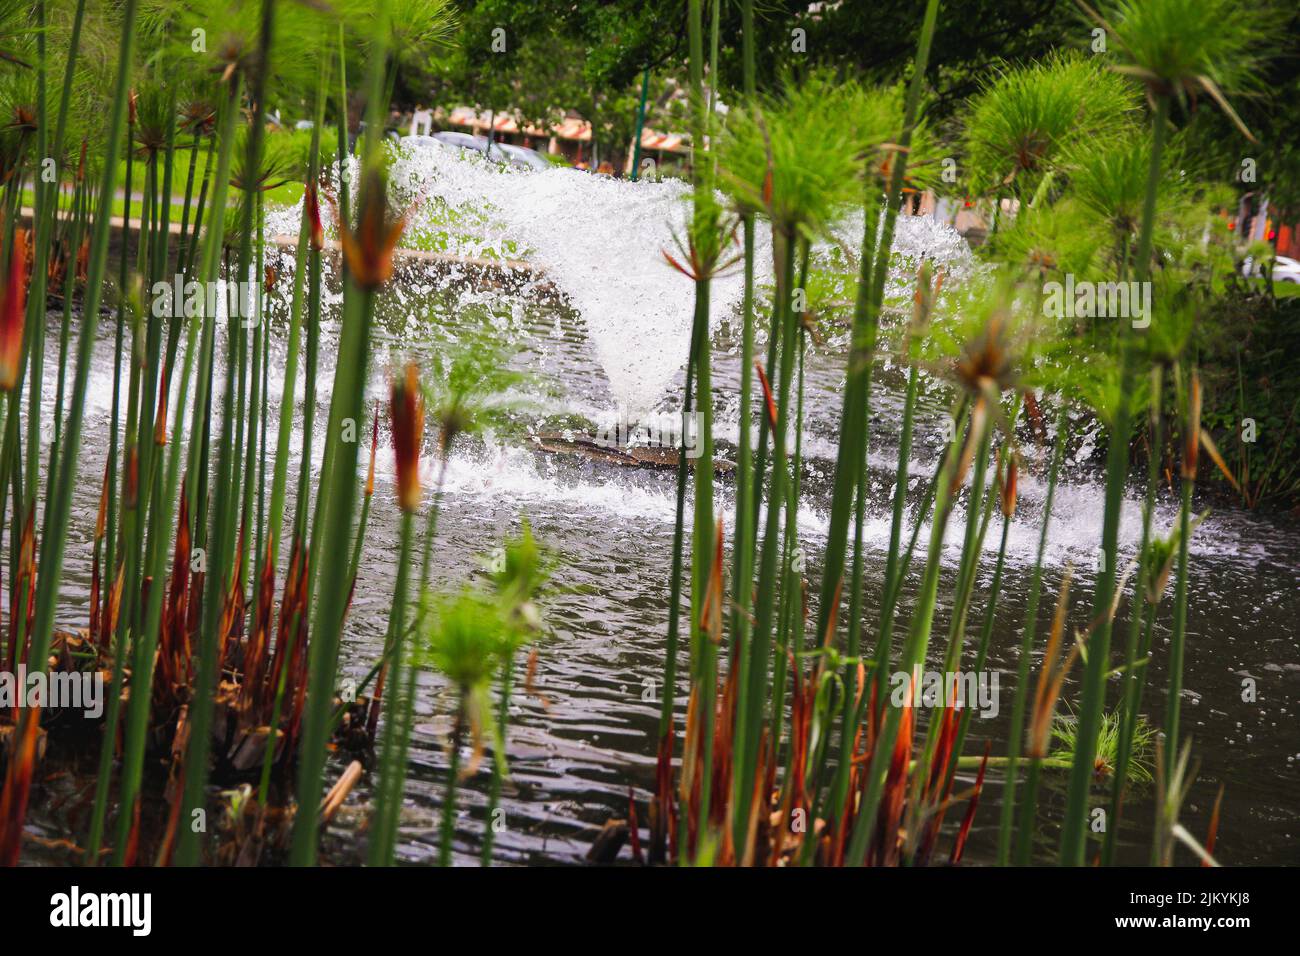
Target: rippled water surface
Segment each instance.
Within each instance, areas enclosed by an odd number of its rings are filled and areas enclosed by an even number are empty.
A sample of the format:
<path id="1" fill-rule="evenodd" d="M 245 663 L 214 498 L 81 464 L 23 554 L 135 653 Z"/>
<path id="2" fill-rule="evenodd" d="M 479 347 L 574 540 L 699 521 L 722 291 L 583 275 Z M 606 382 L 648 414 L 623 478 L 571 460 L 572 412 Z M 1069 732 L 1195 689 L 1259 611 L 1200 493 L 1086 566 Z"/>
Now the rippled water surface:
<path id="1" fill-rule="evenodd" d="M 510 289 L 475 287 L 443 269 L 412 267 L 399 274 L 381 318 L 371 377 L 373 398 L 383 398 L 387 371 L 398 356 L 444 350 L 470 322 L 487 327 L 516 350 L 512 365 L 529 374 L 510 430 L 465 439 L 452 453 L 434 553 L 435 581 L 452 588 L 478 574 L 482 557 L 526 517 L 556 566 L 545 609 L 551 635 L 542 646 L 534 693 L 515 692 L 508 749 L 511 771 L 504 799 L 507 827 L 495 840 L 499 861 L 580 862 L 605 819 L 626 816 L 629 787 L 642 805 L 652 784 L 657 683 L 662 674 L 675 501 L 672 471 L 636 470 L 537 451 L 531 436 L 562 414 L 592 421 L 620 410 L 670 409 L 681 387 L 691 304 L 690 286 L 658 257 L 686 201 L 680 186 L 618 183 L 558 170 L 528 177 L 458 168 L 443 156 L 419 156 L 399 162 L 394 176 L 429 209 L 490 197 L 482 247 L 451 246 L 459 254 L 528 254 L 546 276 L 516 280 Z M 1203 835 L 1218 786 L 1226 787 L 1217 852 L 1224 863 L 1299 863 L 1300 832 L 1300 529 L 1282 518 L 1225 509 L 1210 514 L 1193 538 L 1183 719 L 1201 769 L 1183 813 L 1191 831 Z M 965 752 L 1004 751 L 1015 687 L 1016 653 L 1040 525 L 1045 471 L 1031 453 L 1009 539 L 1008 562 L 988 667 L 1000 671 L 999 715 L 973 723 Z M 392 591 L 398 515 L 384 423 L 381 427 L 379 476 L 357 591 L 344 639 L 342 669 L 360 680 L 380 651 Z M 818 582 L 845 364 L 840 342 L 809 351 L 803 451 L 808 464 L 799 519 L 814 593 Z M 1068 566 L 1075 568 L 1072 626 L 1083 627 L 1089 614 L 1091 570 L 1103 515 L 1102 488 L 1084 448 L 1067 467 L 1049 531 L 1043 621 Z M 105 322 L 93 363 L 79 486 L 66 558 L 64 625 L 82 626 L 112 390 L 112 338 Z M 439 679 L 422 673 L 400 850 L 403 861 L 430 861 L 434 857 L 452 700 Z M 886 554 L 903 379 L 888 363 L 878 372 L 873 410 L 864 615 L 873 633 Z M 740 279 L 720 282 L 714 304 L 716 434 L 723 445 L 736 439 L 739 372 L 734 314 Z M 968 265 L 959 238 L 931 220 L 903 220 L 896 249 L 905 255 L 932 253 L 957 274 Z M 361 785 L 333 825 L 327 854 L 337 862 L 358 862 L 368 785 Z M 466 863 L 477 855 L 488 776 L 486 765 L 464 785 L 457 852 Z M 1131 796 L 1121 839 L 1123 860 L 1146 862 L 1153 814 L 1149 788 Z M 972 863 L 991 859 L 1002 780 L 993 768 L 966 855 Z M 910 470 L 922 479 L 933 469 L 944 398 L 929 388 Z M 1170 613 L 1159 617 L 1144 709 L 1157 726 L 1162 718 Z M 1039 838 L 1047 856 L 1064 801 L 1064 776 L 1045 775 Z M 990 527 L 965 646 L 973 655 L 1000 528 Z M 274 313 L 271 409 L 279 406 L 286 322 Z M 955 575 L 943 577 L 931 659 L 941 654 Z M 1136 546 L 1141 513 L 1131 488 L 1120 535 L 1126 561 Z M 333 362 L 333 312 L 324 334 L 320 402 L 326 403 Z M 36 819 L 57 836 L 70 810 L 54 803 L 37 809 Z M 716 509 L 733 525 L 735 486 L 726 478 L 718 485 Z M 1177 503 L 1161 499 L 1156 521 L 1162 532 L 1172 523 Z M 951 573 L 962 531 L 959 512 L 946 551 Z M 291 210 L 267 232 L 293 232 Z M 1257 687 L 1257 701 L 1242 700 L 1247 678 Z M 54 395 L 53 362 L 48 362 L 45 397 Z M 1119 621 L 1114 642 L 1121 648 L 1128 625 Z M 843 227 L 850 245 L 862 220 Z M 922 497 L 920 484 L 908 494 L 913 510 Z M 417 216 L 414 228 L 436 228 Z M 675 689 L 684 710 L 685 684 Z"/>

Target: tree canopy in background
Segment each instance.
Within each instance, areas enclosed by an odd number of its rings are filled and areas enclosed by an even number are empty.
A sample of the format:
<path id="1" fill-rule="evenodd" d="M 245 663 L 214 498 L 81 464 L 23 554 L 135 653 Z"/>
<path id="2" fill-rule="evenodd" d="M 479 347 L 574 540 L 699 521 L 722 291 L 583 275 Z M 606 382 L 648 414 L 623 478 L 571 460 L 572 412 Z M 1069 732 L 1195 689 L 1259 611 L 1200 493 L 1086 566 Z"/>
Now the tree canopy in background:
<path id="1" fill-rule="evenodd" d="M 598 148 L 623 149 L 632 137 L 643 71 L 651 70 L 649 124 L 684 125 L 672 111 L 686 71 L 686 2 L 673 0 L 451 0 L 461 27 L 456 42 L 421 68 L 404 68 L 396 93 L 405 104 L 471 105 L 483 110 L 510 110 L 518 119 L 540 124 L 572 110 L 593 121 Z M 785 77 L 821 70 L 868 83 L 893 83 L 908 73 L 922 12 L 915 0 L 850 0 L 811 4 L 804 0 L 755 0 L 759 89 L 775 90 Z M 1092 51 L 1094 25 L 1073 0 L 947 0 L 936 32 L 927 73 L 929 123 L 941 132 L 998 67 L 1037 60 L 1058 49 Z M 1300 59 L 1294 38 L 1300 35 L 1300 8 L 1276 8 L 1276 45 L 1258 73 L 1252 93 L 1237 96 L 1234 106 L 1260 143 L 1251 145 L 1219 110 L 1207 108 L 1208 96 L 1172 118 L 1177 126 L 1190 126 L 1199 144 L 1198 161 L 1239 179 L 1243 159 L 1253 159 L 1255 182 L 1242 182 L 1243 192 L 1267 187 L 1275 205 L 1293 211 L 1300 205 L 1300 147 L 1296 140 L 1293 103 L 1300 94 Z M 723 0 L 718 69 L 722 102 L 736 99 L 741 82 L 741 4 Z"/>

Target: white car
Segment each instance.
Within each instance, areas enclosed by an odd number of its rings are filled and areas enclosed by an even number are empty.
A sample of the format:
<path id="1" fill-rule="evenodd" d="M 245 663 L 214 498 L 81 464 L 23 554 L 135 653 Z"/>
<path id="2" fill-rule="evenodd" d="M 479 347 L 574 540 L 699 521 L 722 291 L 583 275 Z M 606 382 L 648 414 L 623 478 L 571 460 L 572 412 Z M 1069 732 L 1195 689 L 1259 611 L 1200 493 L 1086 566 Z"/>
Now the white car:
<path id="1" fill-rule="evenodd" d="M 515 168 L 536 171 L 549 169 L 551 164 L 535 150 L 506 143 L 490 141 L 484 136 L 467 134 L 454 131 L 445 131 L 433 134 L 432 138 L 448 148 L 469 152 L 475 152 L 498 164 L 509 165 Z"/>
<path id="2" fill-rule="evenodd" d="M 1273 260 L 1272 273 L 1274 281 L 1300 284 L 1300 261 L 1288 257 L 1278 256 Z"/>
<path id="3" fill-rule="evenodd" d="M 433 147 L 440 150 L 450 150 L 447 145 L 433 136 L 418 134 L 414 135 L 403 136 L 400 141 L 400 144 L 416 146 L 424 146 Z"/>

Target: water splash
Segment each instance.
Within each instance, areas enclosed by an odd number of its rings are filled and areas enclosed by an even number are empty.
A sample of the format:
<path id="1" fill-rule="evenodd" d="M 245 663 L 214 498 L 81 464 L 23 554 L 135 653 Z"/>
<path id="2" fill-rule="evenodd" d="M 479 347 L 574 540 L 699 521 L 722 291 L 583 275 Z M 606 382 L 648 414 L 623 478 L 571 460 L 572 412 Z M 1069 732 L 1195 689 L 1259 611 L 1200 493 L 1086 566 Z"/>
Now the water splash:
<path id="1" fill-rule="evenodd" d="M 565 298 L 578 318 L 555 316 L 555 338 L 578 340 L 562 372 L 565 394 L 551 411 L 579 414 L 592 420 L 622 404 L 631 416 L 673 405 L 672 393 L 679 389 L 694 305 L 693 285 L 665 263 L 662 253 L 690 214 L 690 186 L 681 181 L 631 183 L 560 168 L 539 172 L 519 171 L 456 155 L 436 147 L 403 145 L 394 150 L 390 183 L 395 203 L 411 211 L 407 242 L 469 259 L 528 259 Z M 629 474 L 573 475 L 553 466 L 527 448 L 488 445 L 452 455 L 447 492 L 473 499 L 506 499 L 520 506 L 541 504 L 577 515 L 603 514 L 661 525 L 671 523 L 676 510 L 669 485 Z M 1104 507 L 1104 489 L 1082 465 L 1059 488 L 1045 557 L 1050 565 L 1092 566 Z M 886 298 L 908 296 L 919 259 L 927 256 L 957 278 L 974 271 L 974 260 L 962 236 L 933 218 L 903 216 L 897 221 Z M 806 463 L 824 472 L 835 458 L 834 424 L 838 419 L 842 357 L 825 355 L 819 388 L 810 381 L 803 449 Z M 888 548 L 895 436 L 876 432 L 883 444 L 872 452 L 873 477 L 864 537 L 868 551 L 883 554 Z M 1030 565 L 1038 548 L 1038 521 L 1032 518 L 1045 490 L 1033 475 L 1024 474 L 1021 495 L 1029 510 L 1010 529 L 1008 560 Z M 719 394 L 715 435 L 734 441 L 738 423 L 733 402 L 738 364 L 724 334 L 717 372 Z M 508 290 L 461 288 L 461 303 L 488 303 L 503 309 L 519 333 L 519 303 L 534 293 L 543 280 L 526 276 Z M 735 272 L 713 283 L 710 318 L 716 330 L 738 311 L 744 280 Z M 416 311 L 432 290 L 444 290 L 456 276 L 417 273 L 391 285 L 392 294 Z M 859 209 L 841 220 L 814 254 L 839 249 L 855 256 L 865 218 Z M 817 492 L 812 488 L 800 508 L 800 531 L 816 550 L 826 529 Z M 1120 550 L 1130 557 L 1137 546 L 1141 523 L 1139 498 L 1131 493 L 1124 503 Z M 1193 552 L 1214 553 L 1232 549 L 1236 533 L 1217 533 L 1212 519 L 1192 543 Z M 761 228 L 756 238 L 757 284 L 771 283 L 771 233 Z M 267 233 L 295 233 L 300 207 L 270 213 Z M 333 349 L 322 349 L 321 400 L 327 400 Z M 934 463 L 924 456 L 910 464 L 914 484 L 931 471 Z M 717 510 L 728 514 L 734 507 L 725 484 L 718 488 Z M 581 379 L 603 379 L 609 386 L 593 395 Z M 1157 510 L 1157 529 L 1172 521 L 1169 507 Z M 371 393 L 383 392 L 377 367 Z M 279 385 L 273 373 L 270 392 L 278 399 Z M 997 535 L 988 535 L 985 549 L 995 549 Z"/>
<path id="2" fill-rule="evenodd" d="M 608 380 L 612 399 L 635 416 L 650 411 L 667 392 L 685 362 L 694 307 L 694 284 L 667 264 L 662 253 L 674 250 L 673 235 L 681 235 L 691 211 L 691 185 L 681 180 L 631 182 L 560 168 L 536 172 L 498 166 L 476 157 L 465 158 L 433 145 L 403 143 L 393 148 L 389 183 L 394 202 L 409 211 L 406 244 L 472 260 L 528 260 L 566 299 L 583 320 L 592 358 Z M 893 247 L 897 260 L 890 274 L 889 295 L 905 292 L 921 254 L 952 266 L 971 261 L 965 242 L 950 226 L 927 217 L 900 217 Z M 710 319 L 713 330 L 740 308 L 744 279 L 738 267 L 715 279 L 711 288 Z M 813 253 L 837 247 L 855 255 L 862 236 L 863 214 L 859 209 L 846 217 Z M 771 232 L 761 224 L 756 235 L 756 282 L 761 286 L 771 281 Z M 298 212 L 289 208 L 269 217 L 268 233 L 295 234 Z"/>

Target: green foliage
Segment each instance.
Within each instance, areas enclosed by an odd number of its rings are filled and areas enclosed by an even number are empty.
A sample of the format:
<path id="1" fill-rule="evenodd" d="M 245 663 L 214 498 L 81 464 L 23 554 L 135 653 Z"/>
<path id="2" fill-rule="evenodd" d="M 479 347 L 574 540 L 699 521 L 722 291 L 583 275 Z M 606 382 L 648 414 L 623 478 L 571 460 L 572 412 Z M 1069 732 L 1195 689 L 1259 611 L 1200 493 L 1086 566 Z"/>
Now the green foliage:
<path id="1" fill-rule="evenodd" d="M 456 13 L 450 0 L 383 0 L 388 32 L 386 47 L 397 65 L 409 67 L 419 66 L 432 54 L 453 45 L 458 22 Z M 363 45 L 369 48 L 372 32 L 368 26 L 374 15 L 375 0 L 345 0 L 336 6 L 345 20 L 360 32 Z"/>
<path id="2" fill-rule="evenodd" d="M 1005 69 L 971 104 L 963 139 L 974 176 L 996 190 L 1008 186 L 1019 199 L 1019 208 L 1003 216 L 979 255 L 1008 269 L 1042 293 L 1026 303 L 1030 311 L 1041 312 L 1049 283 L 1111 283 L 1132 281 L 1145 271 L 1138 259 L 1141 225 L 1150 182 L 1155 184 L 1152 227 L 1150 322 L 1132 344 L 1146 361 L 1171 365 L 1225 334 L 1209 306 L 1233 271 L 1231 236 L 1215 211 L 1232 201 L 1225 184 L 1193 154 L 1189 135 L 1175 134 L 1162 149 L 1159 174 L 1151 180 L 1152 133 L 1137 121 L 1137 101 L 1131 80 L 1093 60 L 1054 55 L 1041 63 Z M 1121 371 L 1118 343 L 1127 318 L 1099 315 L 1057 319 L 1053 328 L 1038 325 L 1038 353 L 1025 382 L 1083 402 L 1103 423 L 1141 422 L 1140 412 L 1151 398 L 1145 375 L 1127 383 Z"/>
<path id="3" fill-rule="evenodd" d="M 463 29 L 456 45 L 435 50 L 420 69 L 407 77 L 407 96 L 416 103 L 434 102 L 448 109 L 466 104 L 484 112 L 508 112 L 523 126 L 533 126 L 544 130 L 563 119 L 567 111 L 576 110 L 593 125 L 593 148 L 603 155 L 608 149 L 623 151 L 632 137 L 640 83 L 611 84 L 591 81 L 586 46 L 553 19 L 532 17 L 516 6 L 503 11 L 494 4 L 481 4 L 462 13 Z M 527 18 L 526 28 L 518 19 Z"/>
<path id="4" fill-rule="evenodd" d="M 1037 293 L 1030 285 L 1015 282 L 1014 272 L 1005 269 L 999 274 L 973 280 L 944 299 L 937 315 L 925 330 L 908 330 L 918 337 L 918 354 L 921 361 L 962 390 L 978 395 L 983 386 L 981 379 L 997 384 L 999 391 L 1014 387 L 1031 368 L 1030 357 L 1042 347 L 1043 337 L 1051 333 L 1050 324 L 1037 307 Z"/>
<path id="5" fill-rule="evenodd" d="M 528 636 L 535 632 L 539 624 L 538 614 L 532 604 L 533 598 L 549 577 L 542 552 L 532 533 L 530 524 L 525 519 L 520 536 L 506 540 L 501 549 L 499 567 L 490 569 L 490 577 L 505 611 L 507 628 L 517 636 Z M 517 644 L 514 640 L 502 641 L 501 649 L 507 658 L 512 655 Z"/>
<path id="6" fill-rule="evenodd" d="M 1127 130 L 1123 136 L 1099 143 L 1086 138 L 1072 141 L 1060 163 L 1068 175 L 1071 192 L 1081 205 L 1100 219 L 1113 233 L 1118 244 L 1135 239 L 1146 191 L 1150 162 L 1151 138 L 1148 131 L 1138 128 Z M 1175 197 L 1170 194 L 1178 179 L 1174 172 L 1178 165 L 1175 150 L 1167 150 L 1162 158 L 1163 171 L 1159 180 L 1160 190 L 1157 196 L 1158 210 L 1167 211 Z"/>
<path id="7" fill-rule="evenodd" d="M 141 0 L 141 21 L 147 40 L 145 62 L 157 62 L 161 67 L 186 73 L 212 71 L 224 78 L 237 70 L 252 79 L 260 36 L 261 4 L 256 0 Z M 323 29 L 328 20 L 322 13 L 303 4 L 276 5 L 274 39 L 267 88 L 275 97 L 301 101 L 313 88 L 322 47 Z"/>
<path id="8" fill-rule="evenodd" d="M 431 604 L 425 617 L 429 625 L 423 650 L 428 662 L 463 691 L 472 693 L 484 690 L 494 675 L 509 641 L 512 629 L 508 627 L 498 603 L 467 589 L 455 596 L 429 600 Z"/>
<path id="9" fill-rule="evenodd" d="M 1139 716 L 1133 730 L 1130 759 L 1127 764 L 1126 775 L 1128 784 L 1149 785 L 1153 780 L 1153 766 L 1151 757 L 1156 731 L 1144 717 Z M 1114 773 L 1120 748 L 1121 720 L 1117 713 L 1105 713 L 1102 717 L 1095 758 L 1097 777 L 1103 777 Z M 1052 737 L 1061 750 L 1052 756 L 1073 759 L 1078 738 L 1078 719 L 1072 715 L 1057 715 L 1052 726 Z"/>
<path id="10" fill-rule="evenodd" d="M 722 185 L 742 211 L 764 212 L 786 236 L 821 234 L 849 203 L 860 199 L 861 156 L 879 146 L 900 124 L 886 124 L 893 99 L 888 93 L 870 97 L 854 84 L 835 84 L 829 76 L 817 74 L 800 83 L 789 83 L 780 96 L 763 98 L 759 103 L 731 111 L 718 151 Z"/>
<path id="11" fill-rule="evenodd" d="M 1013 223 L 1002 225 L 981 251 L 988 259 L 1006 264 L 1025 276 L 1039 281 L 1060 280 L 1067 274 L 1090 278 L 1096 274 L 1101 247 L 1107 238 L 1099 227 L 1098 217 L 1080 202 L 1069 196 L 1063 196 L 1053 203 L 1044 203 L 1024 208 Z"/>
<path id="12" fill-rule="evenodd" d="M 425 378 L 426 404 L 440 431 L 440 447 L 447 448 L 456 435 L 506 425 L 511 412 L 522 400 L 508 397 L 511 391 L 517 393 L 528 378 L 526 374 L 510 368 L 508 364 L 516 349 L 491 328 L 467 324 L 457 331 L 457 340 L 434 353 L 431 359 L 429 373 Z"/>
<path id="13" fill-rule="evenodd" d="M 291 183 L 300 184 L 306 180 L 308 171 L 310 132 L 300 133 L 272 132 L 265 136 L 257 170 L 251 174 L 248 168 L 247 147 L 248 131 L 244 127 L 237 137 L 230 185 L 244 194 L 272 191 Z"/>
<path id="14" fill-rule="evenodd" d="M 1235 0 L 1120 0 L 1099 6 L 1099 21 L 1107 25 L 1114 42 L 1113 51 L 1120 61 L 1115 69 L 1142 80 L 1155 95 L 1175 97 L 1184 108 L 1200 92 L 1207 93 L 1232 115 L 1223 94 L 1255 86 L 1256 66 L 1273 30 L 1268 5 L 1241 4 Z"/>
<path id="15" fill-rule="evenodd" d="M 1200 350 L 1204 405 L 1201 419 L 1244 491 L 1247 504 L 1273 508 L 1294 508 L 1300 501 L 1300 297 L 1274 298 L 1236 284 L 1209 305 L 1206 323 L 1221 334 L 1203 337 Z M 1202 483 L 1213 482 L 1219 491 L 1241 500 L 1242 496 L 1212 464 L 1202 468 Z"/>
<path id="16" fill-rule="evenodd" d="M 1106 69 L 1099 60 L 1054 53 L 1047 58 L 1024 67 L 1002 68 L 970 103 L 964 118 L 964 146 L 968 181 L 976 194 L 1008 188 L 1021 199 L 1028 199 L 1041 177 L 1052 168 L 1064 149 L 1072 142 L 1103 143 L 1124 128 L 1139 103 L 1133 86 Z"/>

